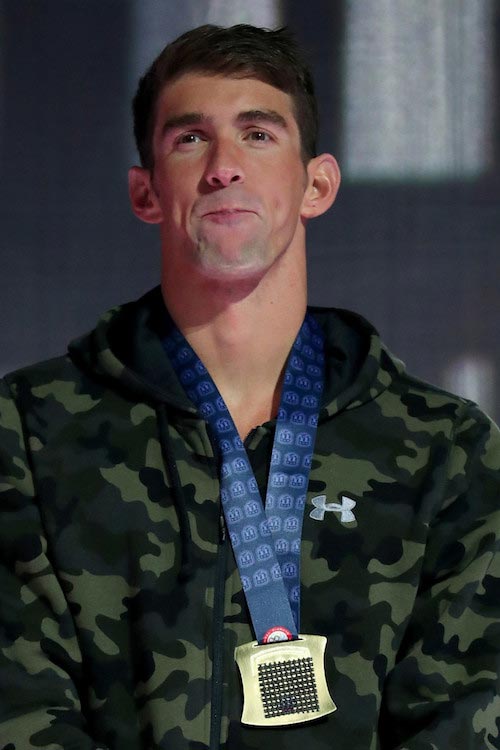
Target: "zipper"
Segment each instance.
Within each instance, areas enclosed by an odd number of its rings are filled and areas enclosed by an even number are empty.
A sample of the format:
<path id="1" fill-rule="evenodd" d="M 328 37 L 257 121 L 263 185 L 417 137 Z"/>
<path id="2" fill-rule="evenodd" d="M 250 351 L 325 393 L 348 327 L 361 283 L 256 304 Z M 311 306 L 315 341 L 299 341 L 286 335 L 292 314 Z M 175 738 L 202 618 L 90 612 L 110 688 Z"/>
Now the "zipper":
<path id="1" fill-rule="evenodd" d="M 214 613 L 213 620 L 213 651 L 212 684 L 211 719 L 210 728 L 210 750 L 219 750 L 221 729 L 223 688 L 224 650 L 223 625 L 224 617 L 225 582 L 227 554 L 227 540 L 225 522 L 222 512 L 219 518 L 219 542 L 217 555 L 213 609 Z"/>
<path id="2" fill-rule="evenodd" d="M 219 519 L 219 542 L 217 555 L 213 609 L 214 613 L 213 622 L 213 652 L 212 681 L 211 685 L 212 693 L 209 750 L 220 750 L 220 742 L 222 715 L 224 662 L 224 634 L 223 630 L 224 622 L 225 583 L 227 563 L 227 552 L 229 544 L 223 512 L 221 508 Z M 220 456 L 218 446 L 210 439 L 214 456 L 219 466 Z M 253 428 L 243 443 L 247 446 L 258 428 Z"/>

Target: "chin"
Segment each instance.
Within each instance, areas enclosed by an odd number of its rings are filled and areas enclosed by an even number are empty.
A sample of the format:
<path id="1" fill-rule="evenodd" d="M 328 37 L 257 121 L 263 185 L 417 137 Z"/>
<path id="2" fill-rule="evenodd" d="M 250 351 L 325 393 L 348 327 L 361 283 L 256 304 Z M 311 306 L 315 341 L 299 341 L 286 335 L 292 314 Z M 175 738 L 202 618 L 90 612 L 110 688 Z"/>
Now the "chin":
<path id="1" fill-rule="evenodd" d="M 241 279 L 249 278 L 264 273 L 272 263 L 270 250 L 264 238 L 251 237 L 242 238 L 237 231 L 232 231 L 229 237 L 215 239 L 203 236 L 199 239 L 195 252 L 196 256 L 195 261 L 198 267 L 205 275 L 222 279 L 226 278 Z"/>
<path id="2" fill-rule="evenodd" d="M 253 282 L 258 283 L 268 270 L 269 266 L 259 265 L 250 265 L 246 266 L 240 265 L 233 265 L 233 266 L 217 264 L 205 264 L 198 264 L 198 270 L 209 280 L 221 283 L 233 284 L 239 282 Z"/>
<path id="3" fill-rule="evenodd" d="M 246 254 L 241 253 L 231 258 L 230 253 L 224 254 L 220 252 L 208 251 L 205 248 L 205 252 L 201 252 L 197 255 L 196 263 L 198 271 L 208 278 L 222 282 L 226 282 L 249 281 L 259 279 L 264 275 L 272 264 L 269 259 L 258 253 Z"/>

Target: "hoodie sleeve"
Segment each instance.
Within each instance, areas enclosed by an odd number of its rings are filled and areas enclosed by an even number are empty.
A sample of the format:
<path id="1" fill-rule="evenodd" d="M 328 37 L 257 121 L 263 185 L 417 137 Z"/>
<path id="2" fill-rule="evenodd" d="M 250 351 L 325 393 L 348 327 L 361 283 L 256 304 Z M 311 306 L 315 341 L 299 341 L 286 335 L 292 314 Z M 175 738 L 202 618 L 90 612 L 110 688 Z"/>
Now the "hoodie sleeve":
<path id="1" fill-rule="evenodd" d="M 28 750 L 32 748 L 71 748 L 75 750 L 107 750 L 90 738 L 80 702 L 78 686 L 82 678 L 80 654 L 73 621 L 63 591 L 47 554 L 47 544 L 37 504 L 20 417 L 8 387 L 4 381 L 0 381 L 0 747 L 10 750 Z"/>
<path id="2" fill-rule="evenodd" d="M 499 750 L 500 744 L 500 431 L 473 405 L 469 405 L 457 429 L 449 458 L 446 489 L 443 503 L 430 528 L 421 583 L 410 623 L 395 666 L 387 682 L 380 722 L 381 747 L 385 750 L 423 750 L 452 748 L 456 750 Z"/>

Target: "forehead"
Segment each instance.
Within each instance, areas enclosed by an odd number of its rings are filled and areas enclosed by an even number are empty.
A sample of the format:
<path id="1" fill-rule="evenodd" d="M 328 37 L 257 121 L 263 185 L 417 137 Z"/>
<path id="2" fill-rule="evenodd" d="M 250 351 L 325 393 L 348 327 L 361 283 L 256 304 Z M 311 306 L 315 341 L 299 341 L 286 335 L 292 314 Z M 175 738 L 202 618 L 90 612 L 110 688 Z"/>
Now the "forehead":
<path id="1" fill-rule="evenodd" d="M 285 120 L 290 130 L 298 132 L 292 96 L 259 79 L 244 77 L 232 77 L 194 72 L 188 72 L 166 83 L 159 96 L 156 109 L 155 128 L 162 125 L 161 120 L 189 112 L 198 112 L 208 116 L 215 121 L 226 117 L 233 118 L 243 111 L 271 109 L 279 113 Z"/>

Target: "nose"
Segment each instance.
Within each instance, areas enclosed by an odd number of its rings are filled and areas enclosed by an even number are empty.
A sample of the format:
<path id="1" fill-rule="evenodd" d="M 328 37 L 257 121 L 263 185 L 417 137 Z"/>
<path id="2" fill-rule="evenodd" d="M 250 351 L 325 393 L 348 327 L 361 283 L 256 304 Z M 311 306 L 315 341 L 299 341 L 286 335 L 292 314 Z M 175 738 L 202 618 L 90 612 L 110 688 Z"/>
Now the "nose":
<path id="1" fill-rule="evenodd" d="M 233 183 L 240 183 L 244 182 L 244 173 L 238 156 L 236 147 L 220 144 L 214 144 L 206 170 L 205 175 L 206 182 L 212 187 L 217 188 L 226 187 Z"/>

